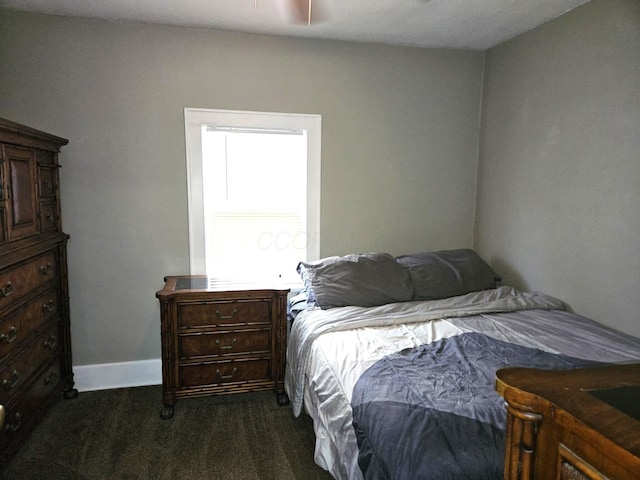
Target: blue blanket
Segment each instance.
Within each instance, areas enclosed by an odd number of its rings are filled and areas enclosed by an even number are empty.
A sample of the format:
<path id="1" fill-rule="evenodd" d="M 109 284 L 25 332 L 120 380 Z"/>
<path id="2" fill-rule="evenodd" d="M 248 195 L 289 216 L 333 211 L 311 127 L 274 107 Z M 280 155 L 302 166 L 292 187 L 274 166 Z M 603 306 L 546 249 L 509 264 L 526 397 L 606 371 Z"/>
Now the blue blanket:
<path id="1" fill-rule="evenodd" d="M 479 333 L 467 333 L 395 353 L 380 360 L 362 375 L 354 388 L 352 399 L 353 421 L 360 452 L 358 461 L 365 479 L 388 479 L 407 480 L 430 479 L 445 480 L 450 479 L 501 480 L 503 476 L 506 418 L 504 402 L 495 391 L 495 371 L 507 367 L 526 367 L 552 369 L 567 369 L 597 365 L 592 362 L 503 342 Z"/>

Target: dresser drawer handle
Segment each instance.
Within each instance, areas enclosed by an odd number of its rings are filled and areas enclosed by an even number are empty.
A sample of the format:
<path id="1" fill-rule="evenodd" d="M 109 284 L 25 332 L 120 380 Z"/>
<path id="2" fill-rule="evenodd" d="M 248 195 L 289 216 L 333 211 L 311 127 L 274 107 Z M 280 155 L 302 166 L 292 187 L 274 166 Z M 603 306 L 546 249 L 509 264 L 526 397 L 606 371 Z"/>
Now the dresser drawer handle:
<path id="1" fill-rule="evenodd" d="M 229 375 L 222 375 L 221 371 L 218 369 L 216 369 L 216 373 L 219 375 L 220 379 L 226 380 L 228 379 L 232 379 L 237 371 L 237 369 L 235 366 Z"/>
<path id="2" fill-rule="evenodd" d="M 56 310 L 56 306 L 54 300 L 52 299 L 48 302 L 43 304 L 42 307 L 43 311 L 44 311 L 47 313 L 51 313 L 55 311 Z"/>
<path id="3" fill-rule="evenodd" d="M 12 294 L 13 288 L 13 283 L 9 280 L 6 285 L 4 287 L 0 288 L 0 297 L 7 297 Z"/>
<path id="4" fill-rule="evenodd" d="M 224 320 L 228 319 L 232 319 L 238 311 L 236 308 L 234 308 L 230 315 L 224 315 L 219 311 L 221 310 L 216 310 L 215 312 L 219 319 Z"/>
<path id="5" fill-rule="evenodd" d="M 226 350 L 233 349 L 235 345 L 236 342 L 237 344 L 237 338 L 233 338 L 230 345 L 220 345 L 221 343 L 222 342 L 218 339 L 217 338 L 215 342 L 217 346 L 218 345 L 221 350 Z"/>
<path id="6" fill-rule="evenodd" d="M 48 275 L 52 273 L 53 271 L 53 266 L 49 263 L 45 264 L 47 265 L 43 265 L 40 267 L 40 271 L 42 275 Z"/>
<path id="7" fill-rule="evenodd" d="M 9 330 L 8 334 L 4 334 L 0 335 L 0 343 L 4 343 L 8 344 L 13 342 L 17 337 L 18 330 L 16 326 L 12 326 Z"/>
<path id="8" fill-rule="evenodd" d="M 56 347 L 57 343 L 57 338 L 55 335 L 51 335 L 48 340 L 46 340 L 43 344 L 44 348 L 50 350 L 52 350 Z"/>
<path id="9" fill-rule="evenodd" d="M 18 383 L 20 375 L 20 373 L 18 370 L 14 370 L 11 375 L 11 380 L 5 379 L 3 380 L 2 385 L 6 390 L 9 390 L 13 388 Z"/>
<path id="10" fill-rule="evenodd" d="M 22 416 L 19 412 L 14 415 L 15 423 L 8 423 L 5 428 L 6 431 L 14 432 L 18 430 L 20 428 L 21 424 Z"/>
<path id="11" fill-rule="evenodd" d="M 55 383 L 57 377 L 57 373 L 55 370 L 45 377 L 43 381 L 44 385 L 49 385 L 53 383 Z"/>

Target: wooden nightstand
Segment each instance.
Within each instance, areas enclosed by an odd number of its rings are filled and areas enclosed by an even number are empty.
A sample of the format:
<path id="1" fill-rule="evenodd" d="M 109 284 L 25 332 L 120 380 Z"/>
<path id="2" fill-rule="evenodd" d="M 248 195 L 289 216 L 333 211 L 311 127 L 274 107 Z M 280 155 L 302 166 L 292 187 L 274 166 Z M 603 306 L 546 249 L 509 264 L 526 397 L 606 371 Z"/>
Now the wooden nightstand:
<path id="1" fill-rule="evenodd" d="M 284 391 L 284 380 L 286 349 L 286 306 L 288 289 L 239 286 L 235 285 L 214 286 L 206 276 L 170 276 L 165 278 L 165 287 L 155 294 L 160 301 L 161 313 L 163 403 L 162 419 L 172 418 L 177 399 L 210 395 L 227 394 L 271 389 L 275 390 L 279 405 L 287 405 L 289 401 Z"/>

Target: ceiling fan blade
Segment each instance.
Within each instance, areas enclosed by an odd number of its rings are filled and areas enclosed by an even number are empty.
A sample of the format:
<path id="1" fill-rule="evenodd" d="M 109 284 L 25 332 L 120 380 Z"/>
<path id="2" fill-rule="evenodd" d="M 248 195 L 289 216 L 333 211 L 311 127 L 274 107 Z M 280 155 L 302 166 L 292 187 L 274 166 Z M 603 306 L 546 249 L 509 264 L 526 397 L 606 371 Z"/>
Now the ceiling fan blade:
<path id="1" fill-rule="evenodd" d="M 313 12 L 313 5 L 312 1 L 308 0 L 289 0 L 291 16 L 292 21 L 299 23 L 309 23 Z"/>
<path id="2" fill-rule="evenodd" d="M 292 23 L 311 25 L 323 21 L 324 17 L 320 4 L 322 0 L 281 0 L 288 21 Z"/>

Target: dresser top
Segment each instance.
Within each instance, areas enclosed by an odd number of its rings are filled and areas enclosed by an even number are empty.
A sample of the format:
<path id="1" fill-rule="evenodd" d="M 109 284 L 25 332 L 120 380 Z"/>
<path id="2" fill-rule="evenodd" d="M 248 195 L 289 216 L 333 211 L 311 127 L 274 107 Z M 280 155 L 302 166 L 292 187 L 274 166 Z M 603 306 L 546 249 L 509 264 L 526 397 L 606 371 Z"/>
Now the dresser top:
<path id="1" fill-rule="evenodd" d="M 0 140 L 9 143 L 17 143 L 58 152 L 62 146 L 68 144 L 68 140 L 12 121 L 0 117 Z"/>

